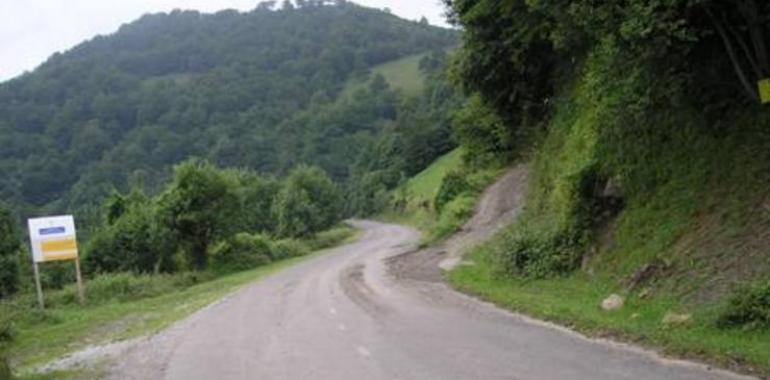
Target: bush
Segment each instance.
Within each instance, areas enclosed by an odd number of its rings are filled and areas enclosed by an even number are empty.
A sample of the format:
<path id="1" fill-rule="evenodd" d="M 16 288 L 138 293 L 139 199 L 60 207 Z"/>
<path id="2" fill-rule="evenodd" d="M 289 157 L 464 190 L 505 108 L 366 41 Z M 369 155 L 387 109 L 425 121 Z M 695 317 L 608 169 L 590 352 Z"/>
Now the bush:
<path id="1" fill-rule="evenodd" d="M 770 279 L 764 282 L 754 286 L 739 290 L 731 297 L 726 308 L 722 312 L 717 321 L 718 325 L 723 328 L 745 327 L 748 328 L 770 328 Z"/>
<path id="2" fill-rule="evenodd" d="M 122 272 L 131 271 L 135 273 L 146 273 L 169 272 L 176 270 L 176 261 L 171 257 L 174 252 L 174 240 L 170 230 L 158 222 L 156 207 L 152 200 L 140 193 L 135 192 L 125 197 L 115 194 L 107 206 L 108 211 L 107 216 L 108 224 L 95 231 L 87 245 L 84 261 L 87 272 Z"/>
<path id="3" fill-rule="evenodd" d="M 280 189 L 280 182 L 271 177 L 264 177 L 254 172 L 242 169 L 231 170 L 239 185 L 238 192 L 241 204 L 241 211 L 238 213 L 241 220 L 239 231 L 248 231 L 264 233 L 271 233 L 275 231 L 275 222 L 271 214 L 272 203 L 276 195 Z"/>
<path id="4" fill-rule="evenodd" d="M 463 156 L 464 163 L 471 167 L 482 168 L 507 162 L 511 157 L 515 147 L 514 131 L 495 113 L 494 109 L 485 103 L 479 95 L 475 94 L 468 99 L 465 105 L 452 115 L 452 127 L 456 137 L 465 149 Z"/>
<path id="5" fill-rule="evenodd" d="M 579 267 L 583 246 L 580 233 L 567 230 L 545 231 L 541 229 L 529 228 L 525 225 L 521 224 L 503 237 L 503 242 L 497 249 L 497 257 L 502 267 L 510 274 L 531 278 L 542 278 L 567 274 Z"/>
<path id="6" fill-rule="evenodd" d="M 444 206 L 462 194 L 470 193 L 473 189 L 467 178 L 467 174 L 456 170 L 454 170 L 447 173 L 442 180 L 441 185 L 434 199 L 434 208 L 438 213 L 442 213 Z"/>
<path id="7" fill-rule="evenodd" d="M 16 255 L 12 253 L 6 254 L 0 253 L 0 299 L 8 296 L 14 293 L 18 290 L 19 282 L 19 276 Z"/>
<path id="8" fill-rule="evenodd" d="M 438 240 L 447 236 L 459 230 L 467 219 L 471 217 L 473 213 L 475 205 L 475 197 L 467 194 L 455 198 L 449 202 L 444 206 L 431 238 L 433 240 Z"/>
<path id="9" fill-rule="evenodd" d="M 262 235 L 254 235 L 246 233 L 238 233 L 230 239 L 220 242 L 214 246 L 210 253 L 212 269 L 216 272 L 221 273 L 233 272 L 252 269 L 262 265 L 268 264 L 273 256 L 273 251 L 272 242 L 266 237 Z"/>
<path id="10" fill-rule="evenodd" d="M 354 233 L 353 229 L 347 226 L 340 226 L 328 230 L 317 233 L 310 239 L 307 240 L 307 244 L 311 250 L 318 250 L 332 247 L 337 245 L 348 238 Z"/>
<path id="11" fill-rule="evenodd" d="M 310 249 L 307 244 L 295 239 L 285 239 L 274 242 L 273 246 L 272 259 L 279 260 L 288 258 L 304 256 L 310 253 Z"/>
<path id="12" fill-rule="evenodd" d="M 284 182 L 273 204 L 273 214 L 278 225 L 278 234 L 283 237 L 306 237 L 330 227 L 340 220 L 341 212 L 341 194 L 337 186 L 322 169 L 314 167 L 301 165 L 292 170 Z"/>
<path id="13" fill-rule="evenodd" d="M 238 182 L 233 176 L 205 161 L 192 159 L 175 167 L 174 180 L 158 200 L 158 212 L 162 225 L 171 230 L 187 256 L 192 269 L 204 269 L 208 263 L 207 253 L 215 241 L 230 235 L 239 229 L 239 213 L 243 212 L 238 191 Z"/>

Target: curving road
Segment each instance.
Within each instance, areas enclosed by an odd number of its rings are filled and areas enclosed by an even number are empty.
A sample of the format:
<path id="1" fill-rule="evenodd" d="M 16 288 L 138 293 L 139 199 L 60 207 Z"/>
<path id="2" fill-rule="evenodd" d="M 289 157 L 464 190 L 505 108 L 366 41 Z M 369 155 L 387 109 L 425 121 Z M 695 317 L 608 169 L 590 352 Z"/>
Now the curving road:
<path id="1" fill-rule="evenodd" d="M 690 379 L 695 380 L 740 378 L 727 372 L 708 370 L 705 366 L 661 359 L 650 353 L 620 345 L 589 340 L 578 335 L 509 313 L 454 292 L 440 282 L 422 281 L 395 273 L 397 265 L 389 268 L 389 258 L 414 250 L 420 235 L 411 228 L 358 220 L 355 225 L 365 231 L 360 241 L 339 248 L 253 284 L 167 330 L 137 345 L 114 366 L 112 377 L 118 379 L 335 379 L 407 380 L 414 379 L 530 379 L 537 380 L 560 379 Z"/>

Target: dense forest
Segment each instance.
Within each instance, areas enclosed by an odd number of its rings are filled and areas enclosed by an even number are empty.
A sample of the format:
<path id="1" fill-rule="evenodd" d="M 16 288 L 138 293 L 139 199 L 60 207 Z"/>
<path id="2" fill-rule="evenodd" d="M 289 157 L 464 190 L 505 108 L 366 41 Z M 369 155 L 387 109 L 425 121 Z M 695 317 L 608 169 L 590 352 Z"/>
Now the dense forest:
<path id="1" fill-rule="evenodd" d="M 287 1 L 277 8 L 273 2 L 264 2 L 251 12 L 222 11 L 211 15 L 186 10 L 145 16 L 120 28 L 115 34 L 97 37 L 63 53 L 58 53 L 34 71 L 0 85 L 0 157 L 0 198 L 20 213 L 75 211 L 88 221 L 98 213 L 93 207 L 115 188 L 124 192 L 135 186 L 156 193 L 171 176 L 171 166 L 193 155 L 218 165 L 246 167 L 264 174 L 283 175 L 299 163 L 314 163 L 327 170 L 335 181 L 345 182 L 362 148 L 372 142 L 383 129 L 413 128 L 409 123 L 428 106 L 424 101 L 408 102 L 377 77 L 354 98 L 337 99 L 348 81 L 367 77 L 369 67 L 411 54 L 442 50 L 458 44 L 458 33 L 419 22 L 405 21 L 385 12 L 345 2 L 303 1 L 295 5 Z M 424 165 L 447 146 L 408 162 L 412 165 Z M 435 102 L 444 102 L 444 96 L 432 96 Z M 426 61 L 425 71 L 437 70 Z M 415 126 L 414 131 L 423 135 L 427 132 Z M 441 60 L 442 53 L 434 53 L 434 60 Z M 426 154 L 415 148 L 414 156 Z"/>

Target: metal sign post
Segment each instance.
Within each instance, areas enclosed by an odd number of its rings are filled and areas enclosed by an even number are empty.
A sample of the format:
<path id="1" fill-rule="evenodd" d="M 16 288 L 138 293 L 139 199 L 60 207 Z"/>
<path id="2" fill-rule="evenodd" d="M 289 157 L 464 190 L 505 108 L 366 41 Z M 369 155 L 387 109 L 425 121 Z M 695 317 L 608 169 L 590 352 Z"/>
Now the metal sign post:
<path id="1" fill-rule="evenodd" d="M 29 219 L 28 222 L 36 286 L 40 308 L 44 309 L 44 302 L 38 264 L 44 262 L 53 261 L 74 260 L 76 274 L 78 297 L 79 302 L 83 304 L 85 300 L 78 254 L 78 249 L 74 219 L 71 215 Z"/>
<path id="2" fill-rule="evenodd" d="M 40 279 L 38 264 L 37 262 L 33 262 L 34 273 L 38 302 L 38 304 L 41 310 L 44 310 L 45 306 L 44 304 L 44 300 L 42 291 L 42 287 Z"/>
<path id="3" fill-rule="evenodd" d="M 84 294 L 84 289 L 83 289 L 81 273 L 79 257 L 75 259 L 76 278 L 78 295 L 78 299 L 80 304 L 83 305 L 85 301 Z"/>

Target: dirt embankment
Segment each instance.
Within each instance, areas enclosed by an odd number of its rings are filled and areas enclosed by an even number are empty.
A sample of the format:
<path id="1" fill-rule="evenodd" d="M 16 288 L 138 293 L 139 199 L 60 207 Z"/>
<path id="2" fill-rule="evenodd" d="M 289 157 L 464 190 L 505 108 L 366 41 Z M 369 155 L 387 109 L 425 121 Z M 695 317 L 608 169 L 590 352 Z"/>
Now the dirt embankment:
<path id="1" fill-rule="evenodd" d="M 529 173 L 527 165 L 519 164 L 511 169 L 483 193 L 476 207 L 473 217 L 464 224 L 461 230 L 443 242 L 435 246 L 397 256 L 389 260 L 389 266 L 392 274 L 397 277 L 423 281 L 436 282 L 442 281 L 443 271 L 449 270 L 462 263 L 462 254 L 473 246 L 488 239 L 502 228 L 511 223 L 520 213 L 523 208 L 528 183 Z"/>

